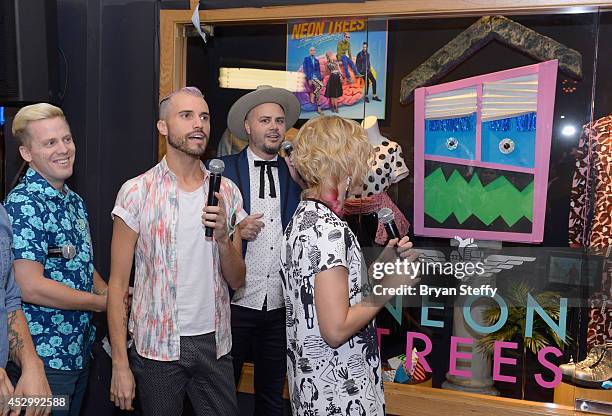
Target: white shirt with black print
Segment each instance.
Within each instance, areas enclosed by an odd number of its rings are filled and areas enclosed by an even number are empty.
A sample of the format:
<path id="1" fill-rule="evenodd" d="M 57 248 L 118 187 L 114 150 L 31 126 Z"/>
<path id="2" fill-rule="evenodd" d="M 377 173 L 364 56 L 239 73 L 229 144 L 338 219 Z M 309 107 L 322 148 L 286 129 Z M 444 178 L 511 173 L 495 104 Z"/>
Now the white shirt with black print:
<path id="1" fill-rule="evenodd" d="M 292 220 L 285 230 L 281 251 L 281 272 L 286 306 L 287 356 L 288 375 L 292 414 L 299 416 L 366 415 L 371 416 L 384 415 L 384 398 L 379 351 L 375 323 L 371 322 L 338 348 L 330 347 L 321 335 L 314 302 L 314 287 L 317 274 L 333 267 L 342 266 L 348 270 L 349 304 L 354 305 L 360 302 L 368 286 L 362 286 L 362 277 L 365 272 L 365 265 L 359 245 L 353 233 L 346 224 L 321 202 L 314 200 L 305 200 L 300 203 Z"/>

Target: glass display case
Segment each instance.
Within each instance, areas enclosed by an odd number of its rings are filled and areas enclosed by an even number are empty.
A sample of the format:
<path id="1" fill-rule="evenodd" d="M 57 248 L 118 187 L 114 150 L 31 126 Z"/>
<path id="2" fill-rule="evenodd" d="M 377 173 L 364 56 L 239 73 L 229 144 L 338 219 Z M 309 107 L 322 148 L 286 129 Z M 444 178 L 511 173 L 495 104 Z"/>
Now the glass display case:
<path id="1" fill-rule="evenodd" d="M 392 414 L 418 414 L 420 397 L 442 403 L 448 393 L 451 402 L 474 406 L 473 394 L 481 395 L 483 410 L 509 405 L 513 401 L 495 402 L 495 398 L 516 399 L 519 407 L 528 402 L 558 404 L 559 415 L 570 408 L 612 414 L 612 262 L 610 258 L 612 199 L 612 11 L 592 9 L 580 13 L 546 14 L 531 13 L 450 17 L 361 17 L 313 18 L 254 23 L 216 23 L 206 42 L 194 30 L 186 29 L 181 83 L 201 88 L 210 106 L 212 131 L 207 157 L 236 153 L 247 145 L 226 132 L 228 108 L 254 84 L 285 82 L 303 104 L 296 130 L 309 118 L 333 114 L 361 121 L 368 131 L 398 145 L 393 165 L 383 177 L 391 183 L 370 192 L 386 194 L 384 204 L 394 208 L 410 238 L 431 262 L 483 264 L 483 272 L 442 278 L 435 272 L 423 274 L 421 281 L 430 291 L 396 298 L 384 307 L 377 318 L 386 389 L 387 410 Z M 347 219 L 365 250 L 385 243 L 385 236 L 366 205 L 356 205 Z M 401 389 L 425 388 L 412 396 Z M 263 70 L 249 75 L 229 70 Z"/>

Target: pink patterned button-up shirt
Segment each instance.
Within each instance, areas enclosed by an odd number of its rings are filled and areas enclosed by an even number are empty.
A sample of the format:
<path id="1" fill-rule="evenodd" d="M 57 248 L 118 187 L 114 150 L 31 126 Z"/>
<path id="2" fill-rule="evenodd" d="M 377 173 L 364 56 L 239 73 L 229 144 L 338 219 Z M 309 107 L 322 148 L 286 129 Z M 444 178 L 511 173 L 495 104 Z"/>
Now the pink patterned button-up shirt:
<path id="1" fill-rule="evenodd" d="M 165 159 L 145 173 L 126 182 L 119 191 L 112 214 L 118 216 L 139 235 L 135 251 L 135 282 L 129 328 L 138 354 L 146 358 L 162 361 L 178 361 L 180 353 L 180 333 L 178 325 L 177 288 L 177 244 L 176 239 L 178 227 L 178 189 L 176 177 L 170 170 Z M 221 273 L 218 246 L 213 239 L 213 270 L 202 270 L 202 278 L 214 278 L 215 296 L 215 329 L 217 358 L 229 353 L 231 349 L 230 301 L 228 286 Z M 223 178 L 220 190 L 225 202 L 230 234 L 234 231 L 235 225 L 247 216 L 243 208 L 241 193 L 231 180 Z M 205 174 L 204 183 L 205 200 L 208 192 L 208 172 L 202 163 L 201 167 Z"/>

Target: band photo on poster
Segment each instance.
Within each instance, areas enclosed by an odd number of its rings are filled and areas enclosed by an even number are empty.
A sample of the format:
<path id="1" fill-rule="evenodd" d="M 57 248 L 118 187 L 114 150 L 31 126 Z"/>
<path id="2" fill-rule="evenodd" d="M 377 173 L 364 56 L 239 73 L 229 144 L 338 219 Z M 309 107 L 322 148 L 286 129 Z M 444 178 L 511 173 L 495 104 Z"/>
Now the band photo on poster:
<path id="1" fill-rule="evenodd" d="M 370 115 L 381 119 L 385 118 L 386 77 L 387 67 L 387 21 L 361 18 L 340 18 L 338 19 L 317 19 L 289 22 L 287 30 L 287 70 L 305 73 L 305 83 L 304 90 L 296 93 L 301 105 L 301 118 L 307 119 L 324 114 L 337 114 L 345 118 L 361 119 Z"/>

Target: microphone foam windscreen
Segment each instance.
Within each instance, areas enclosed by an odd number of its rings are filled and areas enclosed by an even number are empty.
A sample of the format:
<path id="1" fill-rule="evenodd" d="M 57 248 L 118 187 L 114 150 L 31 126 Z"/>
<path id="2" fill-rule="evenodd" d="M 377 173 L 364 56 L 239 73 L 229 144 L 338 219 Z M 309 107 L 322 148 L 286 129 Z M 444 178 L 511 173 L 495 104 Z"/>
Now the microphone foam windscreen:
<path id="1" fill-rule="evenodd" d="M 384 208 L 380 209 L 378 213 L 378 219 L 380 223 L 386 224 L 391 222 L 394 221 L 394 215 L 393 211 L 389 208 Z"/>
<path id="2" fill-rule="evenodd" d="M 285 141 L 281 144 L 281 148 L 288 156 L 293 150 L 293 144 L 289 141 Z"/>
<path id="3" fill-rule="evenodd" d="M 209 169 L 212 174 L 222 174 L 224 170 L 225 166 L 224 162 L 222 160 L 218 159 L 212 159 L 209 165 Z"/>

